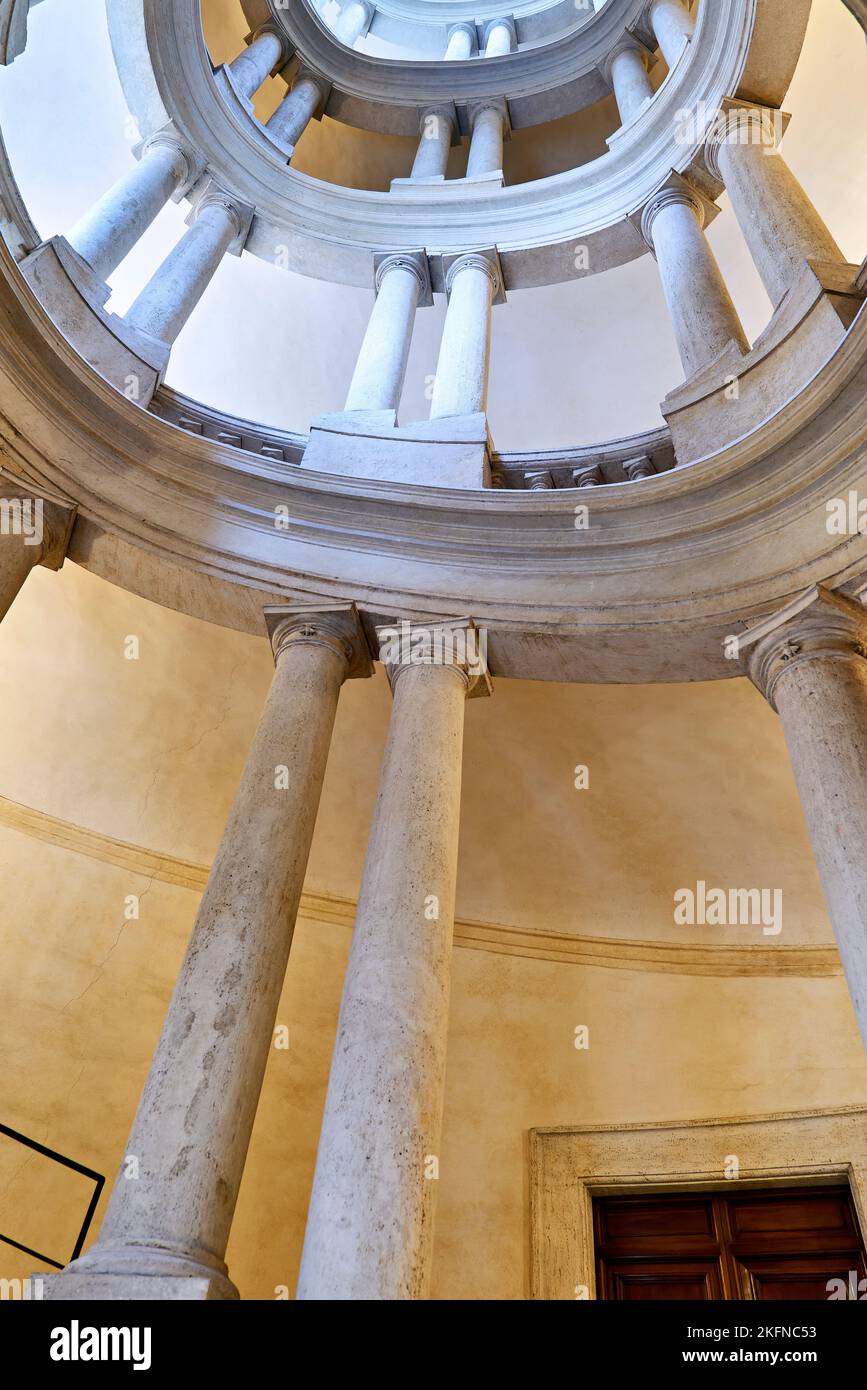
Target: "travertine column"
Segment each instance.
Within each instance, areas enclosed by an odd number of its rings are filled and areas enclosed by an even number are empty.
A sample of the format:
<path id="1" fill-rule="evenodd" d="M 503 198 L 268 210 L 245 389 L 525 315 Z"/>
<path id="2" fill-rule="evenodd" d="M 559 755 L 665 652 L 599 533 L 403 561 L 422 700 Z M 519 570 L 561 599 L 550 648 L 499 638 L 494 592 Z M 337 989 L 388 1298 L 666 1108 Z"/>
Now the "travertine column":
<path id="1" fill-rule="evenodd" d="M 472 129 L 467 166 L 467 177 L 475 177 L 502 170 L 505 109 L 503 101 L 482 102 L 471 110 L 471 125 Z"/>
<path id="2" fill-rule="evenodd" d="M 156 136 L 146 145 L 139 162 L 103 196 L 66 236 L 69 243 L 86 260 L 99 278 L 106 279 L 127 255 L 175 192 L 190 180 L 192 172 L 191 163 L 177 139 L 165 134 Z"/>
<path id="3" fill-rule="evenodd" d="M 786 118 L 779 112 L 727 99 L 708 139 L 705 157 L 709 170 L 725 184 L 742 231 L 763 282 L 775 308 L 802 271 L 807 259 L 845 264 L 845 256 L 777 148 Z"/>
<path id="4" fill-rule="evenodd" d="M 694 20 L 682 0 L 651 0 L 647 13 L 654 34 L 669 68 L 673 67 L 680 56 L 687 41 L 694 33 Z"/>
<path id="5" fill-rule="evenodd" d="M 175 341 L 201 298 L 229 247 L 239 238 L 249 222 L 248 214 L 227 195 L 209 192 L 198 205 L 194 221 L 175 248 L 163 262 L 126 314 L 126 322 L 168 345 Z"/>
<path id="6" fill-rule="evenodd" d="M 621 120 L 624 125 L 654 96 L 654 90 L 646 67 L 644 49 L 629 36 L 619 44 L 609 57 L 605 65 L 605 75 L 613 89 Z"/>
<path id="7" fill-rule="evenodd" d="M 705 209 L 701 198 L 682 180 L 655 194 L 644 210 L 641 223 L 643 233 L 655 256 L 686 377 L 690 377 L 711 362 L 733 341 L 745 352 L 749 345 L 738 315 L 712 250 L 704 234 Z"/>
<path id="8" fill-rule="evenodd" d="M 514 23 L 511 19 L 504 18 L 491 21 L 486 28 L 484 38 L 484 57 L 491 57 L 500 56 L 510 53 L 515 46 L 516 35 Z"/>
<path id="9" fill-rule="evenodd" d="M 355 610 L 350 606 L 319 609 L 309 606 L 266 609 L 276 663 L 273 681 L 201 903 L 130 1135 L 126 1152 L 96 1244 L 52 1283 L 49 1298 L 230 1298 L 236 1296 L 227 1274 L 224 1257 L 275 1022 L 314 827 L 341 684 L 349 676 L 371 674 L 371 663 Z"/>
<path id="10" fill-rule="evenodd" d="M 860 1031 L 867 1047 L 867 612 L 861 604 L 820 587 L 739 639 L 750 677 L 781 718 L 818 867 Z"/>
<path id="11" fill-rule="evenodd" d="M 425 1298 L 429 1288 L 433 1216 L 443 1102 L 459 821 L 464 707 L 468 692 L 485 693 L 490 688 L 482 663 L 473 662 L 465 644 L 478 636 L 469 623 L 423 628 L 378 630 L 395 696 L 346 976 L 323 1121 L 297 1295 L 306 1300 L 393 1300 Z"/>
<path id="12" fill-rule="evenodd" d="M 447 45 L 444 56 L 445 60 L 452 61 L 469 59 L 475 53 L 477 43 L 475 27 L 470 24 L 456 24 L 449 29 Z"/>
<path id="13" fill-rule="evenodd" d="M 490 350 L 491 311 L 494 298 L 501 288 L 501 279 L 496 254 L 482 252 L 472 252 L 455 258 L 446 271 L 446 289 L 449 299 L 436 370 L 430 419 L 477 413 L 484 410 L 486 401 Z"/>
<path id="14" fill-rule="evenodd" d="M 276 30 L 269 28 L 264 28 L 257 33 L 252 42 L 228 67 L 236 89 L 243 97 L 250 99 L 281 60 L 284 54 L 283 40 Z"/>
<path id="15" fill-rule="evenodd" d="M 309 72 L 305 71 L 298 75 L 291 89 L 266 124 L 266 129 L 280 142 L 288 146 L 294 147 L 323 100 L 324 88 L 322 81 Z"/>
<path id="16" fill-rule="evenodd" d="M 387 255 L 380 259 L 375 272 L 376 298 L 346 400 L 345 410 L 398 410 L 408 360 L 416 311 L 421 298 L 430 303 L 431 297 L 426 258 L 422 252 Z"/>
<path id="17" fill-rule="evenodd" d="M 348 47 L 352 48 L 359 37 L 366 33 L 370 25 L 374 11 L 374 7 L 363 0 L 349 0 L 349 3 L 344 5 L 337 20 L 334 31 L 337 38 Z"/>
<path id="18" fill-rule="evenodd" d="M 0 620 L 5 616 L 32 569 L 39 564 L 56 570 L 62 567 L 75 515 L 75 507 L 45 499 L 26 492 L 10 478 L 0 478 Z"/>
<path id="19" fill-rule="evenodd" d="M 420 123 L 420 139 L 411 172 L 411 178 L 422 178 L 441 177 L 445 175 L 455 126 L 454 115 L 446 108 L 430 108 L 423 112 Z"/>

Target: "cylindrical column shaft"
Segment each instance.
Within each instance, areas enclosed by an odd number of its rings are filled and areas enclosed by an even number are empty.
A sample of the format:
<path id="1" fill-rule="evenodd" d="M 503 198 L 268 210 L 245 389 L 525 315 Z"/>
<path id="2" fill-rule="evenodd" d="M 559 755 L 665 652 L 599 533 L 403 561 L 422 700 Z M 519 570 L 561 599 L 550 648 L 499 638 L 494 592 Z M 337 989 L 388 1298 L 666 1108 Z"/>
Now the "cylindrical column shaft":
<path id="1" fill-rule="evenodd" d="M 450 61 L 466 60 L 472 56 L 476 42 L 474 29 L 468 25 L 456 25 L 449 32 L 447 45 L 444 56 L 445 60 Z"/>
<path id="2" fill-rule="evenodd" d="M 669 311 L 686 377 L 690 377 L 712 361 L 733 341 L 747 352 L 748 344 L 743 328 L 715 257 L 703 231 L 703 216 L 699 203 L 675 193 L 651 206 L 650 215 L 645 215 L 645 226 L 651 238 Z"/>
<path id="3" fill-rule="evenodd" d="M 650 10 L 650 21 L 657 41 L 669 68 L 673 67 L 683 50 L 685 43 L 694 33 L 694 21 L 682 0 L 653 0 Z"/>
<path id="4" fill-rule="evenodd" d="M 438 359 L 432 399 L 431 419 L 471 414 L 484 410 L 487 396 L 490 346 L 491 312 L 496 278 L 489 263 L 479 256 L 469 256 L 454 263 L 449 272 L 449 299 Z"/>
<path id="5" fill-rule="evenodd" d="M 366 31 L 370 18 L 370 7 L 362 0 L 349 0 L 349 3 L 344 6 L 336 22 L 334 31 L 337 38 L 348 47 L 353 47 L 358 38 Z"/>
<path id="6" fill-rule="evenodd" d="M 484 56 L 489 57 L 501 56 L 510 53 L 513 47 L 513 31 L 511 25 L 505 21 L 494 21 L 488 29 L 485 45 Z"/>
<path id="7" fill-rule="evenodd" d="M 276 109 L 266 125 L 269 132 L 279 141 L 288 146 L 295 146 L 322 100 L 322 89 L 315 79 L 303 74 L 295 82 L 291 90 Z"/>
<path id="8" fill-rule="evenodd" d="M 641 52 L 635 47 L 627 46 L 618 50 L 611 60 L 610 70 L 612 84 L 622 123 L 626 124 L 645 104 L 655 94 Z"/>
<path id="9" fill-rule="evenodd" d="M 453 120 L 449 114 L 442 110 L 432 110 L 424 113 L 421 124 L 420 138 L 411 173 L 412 178 L 427 178 L 445 176 L 454 128 Z"/>
<path id="10" fill-rule="evenodd" d="M 313 832 L 341 684 L 349 670 L 346 643 L 317 627 L 316 618 L 289 624 L 275 633 L 278 666 L 202 900 L 126 1149 L 136 1168 L 118 1176 L 96 1245 L 70 1269 L 76 1274 L 205 1276 L 231 1296 L 223 1260 L 273 1032 Z"/>
<path id="11" fill-rule="evenodd" d="M 189 175 L 188 162 L 181 149 L 169 140 L 148 146 L 137 165 L 121 178 L 68 233 L 67 240 L 101 279 L 106 279 L 128 254 L 176 190 Z"/>
<path id="12" fill-rule="evenodd" d="M 271 30 L 263 30 L 253 41 L 228 67 L 236 88 L 244 98 L 250 99 L 277 65 L 283 54 L 283 44 L 277 33 Z"/>
<path id="13" fill-rule="evenodd" d="M 379 288 L 359 355 L 345 404 L 345 410 L 398 410 L 406 370 L 421 284 L 417 270 L 405 260 L 396 259 L 387 263 L 378 276 Z"/>
<path id="14" fill-rule="evenodd" d="M 759 138 L 760 118 L 751 122 L 747 118 L 729 129 L 729 137 L 716 145 L 716 160 L 740 225 L 759 273 L 775 308 L 802 271 L 807 259 L 844 263 L 845 257 L 827 227 L 781 154 L 774 151 L 773 143 L 763 144 Z"/>
<path id="15" fill-rule="evenodd" d="M 175 341 L 204 293 L 226 252 L 239 231 L 239 217 L 228 203 L 213 201 L 200 209 L 195 221 L 159 268 L 126 314 L 126 322 L 158 339 L 170 344 Z"/>
<path id="16" fill-rule="evenodd" d="M 399 672 L 346 977 L 324 1115 L 297 1295 L 298 1299 L 381 1300 L 418 1299 L 428 1295 L 434 1202 L 443 1104 L 460 801 L 461 767 L 466 678 L 456 666 L 410 665 Z"/>
<path id="17" fill-rule="evenodd" d="M 495 107 L 484 106 L 478 109 L 474 115 L 467 167 L 467 178 L 501 170 L 503 165 L 503 119 L 501 111 Z"/>

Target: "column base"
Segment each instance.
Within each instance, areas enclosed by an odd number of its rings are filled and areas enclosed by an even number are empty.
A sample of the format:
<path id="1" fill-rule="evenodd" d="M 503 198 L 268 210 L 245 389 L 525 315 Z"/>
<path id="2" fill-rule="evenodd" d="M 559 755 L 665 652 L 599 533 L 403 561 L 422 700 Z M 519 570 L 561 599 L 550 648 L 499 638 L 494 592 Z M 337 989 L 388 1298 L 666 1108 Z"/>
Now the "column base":
<path id="1" fill-rule="evenodd" d="M 41 1274 L 44 1301 L 192 1301 L 237 1300 L 239 1295 L 228 1280 L 204 1277 L 184 1277 L 164 1275 L 101 1274 L 82 1271 L 47 1276 Z"/>

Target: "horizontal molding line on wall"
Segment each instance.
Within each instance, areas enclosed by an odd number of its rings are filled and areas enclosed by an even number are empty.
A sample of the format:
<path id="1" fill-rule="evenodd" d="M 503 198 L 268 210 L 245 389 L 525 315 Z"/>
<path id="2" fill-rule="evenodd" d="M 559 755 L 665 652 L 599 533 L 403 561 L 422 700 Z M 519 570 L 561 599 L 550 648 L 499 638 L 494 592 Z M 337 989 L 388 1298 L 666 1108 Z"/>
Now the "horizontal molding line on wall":
<path id="1" fill-rule="evenodd" d="M 533 959 L 604 968 L 708 976 L 833 977 L 843 973 L 836 947 L 762 945 L 748 946 L 702 945 L 581 936 L 502 924 L 456 920 L 455 944 L 462 948 Z M 101 834 L 0 796 L 0 825 L 56 846 L 147 878 L 202 893 L 209 873 L 208 867 Z M 299 913 L 301 918 L 352 927 L 357 905 L 352 899 L 305 889 Z"/>

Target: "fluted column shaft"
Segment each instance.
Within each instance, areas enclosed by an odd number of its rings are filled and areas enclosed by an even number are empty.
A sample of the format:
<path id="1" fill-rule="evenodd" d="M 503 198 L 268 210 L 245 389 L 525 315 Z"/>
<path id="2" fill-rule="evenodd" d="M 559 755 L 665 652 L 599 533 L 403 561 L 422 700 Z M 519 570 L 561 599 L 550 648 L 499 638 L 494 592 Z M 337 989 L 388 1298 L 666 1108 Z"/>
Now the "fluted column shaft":
<path id="1" fill-rule="evenodd" d="M 610 60 L 610 78 L 622 123 L 626 124 L 655 93 L 640 50 L 632 45 L 626 45 L 617 50 Z"/>
<path id="2" fill-rule="evenodd" d="M 126 1148 L 138 1172 L 118 1176 L 96 1245 L 58 1279 L 89 1276 L 203 1278 L 213 1283 L 219 1297 L 232 1297 L 224 1256 L 269 1051 L 305 873 L 341 685 L 350 672 L 369 673 L 369 662 L 355 650 L 357 623 L 352 609 L 316 610 L 272 610 L 276 671 L 200 906 Z M 162 1292 L 155 1286 L 154 1297 L 184 1296 Z"/>
<path id="3" fill-rule="evenodd" d="M 311 75 L 303 74 L 296 79 L 291 90 L 276 109 L 266 125 L 269 132 L 279 141 L 289 146 L 294 146 L 300 138 L 316 111 L 322 100 L 322 87 Z"/>
<path id="4" fill-rule="evenodd" d="M 738 315 L 713 252 L 703 231 L 704 213 L 701 201 L 685 190 L 675 189 L 666 191 L 647 206 L 642 223 L 645 235 L 654 250 L 674 332 L 687 379 L 709 364 L 733 341 L 746 352 L 749 345 Z"/>
<path id="5" fill-rule="evenodd" d="M 503 113 L 497 106 L 481 106 L 474 112 L 467 168 L 467 177 L 473 177 L 501 170 L 503 165 Z"/>
<path id="6" fill-rule="evenodd" d="M 344 5 L 337 20 L 334 31 L 337 38 L 348 47 L 353 47 L 358 38 L 367 30 L 371 17 L 371 7 L 362 0 L 349 0 L 348 4 Z"/>
<path id="7" fill-rule="evenodd" d="M 867 1048 L 867 756 L 867 612 L 860 603 L 820 589 L 810 607 L 786 621 L 785 612 L 747 658 L 750 677 L 780 715 L 828 907 L 862 1038 Z"/>
<path id="8" fill-rule="evenodd" d="M 377 295 L 356 365 L 345 404 L 345 410 L 375 410 L 398 409 L 406 372 L 416 311 L 423 284 L 420 268 L 407 256 L 393 256 L 379 266 L 376 277 Z"/>
<path id="9" fill-rule="evenodd" d="M 428 1296 L 436 1182 L 443 1106 L 460 803 L 464 708 L 469 686 L 467 671 L 458 662 L 396 665 L 393 669 L 394 701 L 346 975 L 310 1204 L 297 1298 L 311 1300 L 418 1300 Z"/>
<path id="10" fill-rule="evenodd" d="M 67 235 L 68 242 L 88 263 L 100 279 L 107 279 L 128 254 L 178 188 L 188 179 L 190 170 L 188 161 L 178 144 L 168 139 L 149 144 L 139 162 L 104 195 Z"/>
<path id="11" fill-rule="evenodd" d="M 691 15 L 682 0 L 652 0 L 649 11 L 649 18 L 654 34 L 669 68 L 673 67 L 680 56 L 687 40 L 693 35 L 695 26 Z"/>
<path id="12" fill-rule="evenodd" d="M 465 60 L 471 57 L 475 49 L 476 39 L 474 27 L 467 25 L 455 25 L 449 32 L 444 58 L 449 61 Z"/>
<path id="13" fill-rule="evenodd" d="M 806 260 L 845 263 L 845 256 L 775 144 L 778 131 L 773 124 L 779 114 L 755 108 L 731 112 L 722 118 L 718 136 L 712 136 L 708 149 L 708 165 L 725 184 L 742 231 L 760 275 L 775 309 L 803 270 Z"/>
<path id="14" fill-rule="evenodd" d="M 262 31 L 244 51 L 228 66 L 236 88 L 247 99 L 251 98 L 277 65 L 283 54 L 283 43 L 277 33 L 269 29 Z"/>
<path id="15" fill-rule="evenodd" d="M 432 109 L 424 113 L 421 121 L 420 138 L 411 173 L 412 178 L 431 178 L 445 175 L 454 131 L 454 122 L 450 113 L 442 109 Z"/>
<path id="16" fill-rule="evenodd" d="M 469 254 L 452 263 L 447 276 L 448 305 L 438 358 L 430 419 L 471 414 L 484 410 L 486 404 L 490 349 L 491 311 L 498 275 L 490 262 L 479 254 Z"/>
<path id="17" fill-rule="evenodd" d="M 147 284 L 126 315 L 126 322 L 157 339 L 170 344 L 175 341 L 204 293 L 226 252 L 239 233 L 241 222 L 240 215 L 229 201 L 205 199 L 193 223 Z"/>

